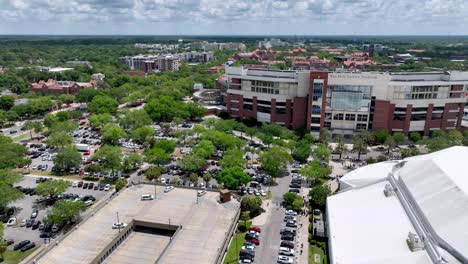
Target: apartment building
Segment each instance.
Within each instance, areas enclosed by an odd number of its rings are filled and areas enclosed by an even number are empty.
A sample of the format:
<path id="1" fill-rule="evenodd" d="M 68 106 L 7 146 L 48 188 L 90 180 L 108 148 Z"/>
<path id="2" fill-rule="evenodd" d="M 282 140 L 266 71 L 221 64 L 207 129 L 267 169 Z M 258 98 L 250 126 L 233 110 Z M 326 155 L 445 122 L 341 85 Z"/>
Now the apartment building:
<path id="1" fill-rule="evenodd" d="M 127 65 L 132 70 L 140 70 L 148 73 L 156 70 L 163 71 L 179 71 L 179 64 L 180 60 L 178 56 L 174 55 L 138 55 L 136 56 L 127 56 L 119 58 L 120 62 Z"/>
<path id="2" fill-rule="evenodd" d="M 376 130 L 385 129 L 389 131 L 407 133 L 415 131 L 427 136 L 432 130 L 460 128 L 468 89 L 468 72 L 386 73 L 306 71 L 285 71 L 254 69 L 247 69 L 240 67 L 228 67 L 226 72 L 228 89 L 225 99 L 228 112 L 234 116 L 256 118 L 260 121 L 282 124 L 292 128 L 304 127 L 313 132 L 319 132 L 321 128 L 328 128 L 335 134 L 351 135 L 360 130 Z"/>

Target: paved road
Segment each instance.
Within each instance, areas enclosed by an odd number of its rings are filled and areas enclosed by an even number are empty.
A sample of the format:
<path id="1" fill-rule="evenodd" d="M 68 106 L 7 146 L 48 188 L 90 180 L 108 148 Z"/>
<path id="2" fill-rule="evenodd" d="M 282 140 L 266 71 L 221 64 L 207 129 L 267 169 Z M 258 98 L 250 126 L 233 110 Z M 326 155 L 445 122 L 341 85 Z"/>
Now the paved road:
<path id="1" fill-rule="evenodd" d="M 275 263 L 278 255 L 278 250 L 281 242 L 280 237 L 280 231 L 283 226 L 284 222 L 283 221 L 285 213 L 285 209 L 281 207 L 282 197 L 284 193 L 288 192 L 289 188 L 289 184 L 291 180 L 291 176 L 289 175 L 284 177 L 276 179 L 278 185 L 271 187 L 272 197 L 271 201 L 272 209 L 268 218 L 265 224 L 262 228 L 261 239 L 261 244 L 256 250 L 255 263 Z"/>

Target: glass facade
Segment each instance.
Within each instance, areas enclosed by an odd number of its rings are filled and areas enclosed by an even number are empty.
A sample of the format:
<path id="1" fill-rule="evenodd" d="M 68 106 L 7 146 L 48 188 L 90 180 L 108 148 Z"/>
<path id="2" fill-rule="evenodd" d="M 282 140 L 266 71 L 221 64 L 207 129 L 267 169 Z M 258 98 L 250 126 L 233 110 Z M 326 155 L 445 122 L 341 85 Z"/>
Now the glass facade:
<path id="1" fill-rule="evenodd" d="M 337 86 L 329 86 L 327 93 L 327 106 L 333 110 L 354 111 L 368 111 L 370 106 L 371 100 L 371 86 L 364 86 L 342 85 Z"/>

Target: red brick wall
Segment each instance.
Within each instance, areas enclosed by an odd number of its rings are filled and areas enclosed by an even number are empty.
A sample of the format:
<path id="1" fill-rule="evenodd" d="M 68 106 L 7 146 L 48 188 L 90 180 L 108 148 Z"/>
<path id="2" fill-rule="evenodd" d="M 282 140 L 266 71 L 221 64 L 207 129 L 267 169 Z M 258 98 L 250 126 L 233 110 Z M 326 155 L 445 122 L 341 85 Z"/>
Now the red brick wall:
<path id="1" fill-rule="evenodd" d="M 389 129 L 390 127 L 390 122 L 393 121 L 393 117 L 394 107 L 389 101 L 377 100 L 375 102 L 375 110 L 373 118 L 373 130 Z M 399 125 L 397 124 L 392 124 L 395 125 Z"/>
<path id="2" fill-rule="evenodd" d="M 308 98 L 306 97 L 296 97 L 295 99 L 294 97 L 293 115 L 292 119 L 291 126 L 293 129 L 302 128 L 306 126 L 307 118 L 307 108 Z"/>

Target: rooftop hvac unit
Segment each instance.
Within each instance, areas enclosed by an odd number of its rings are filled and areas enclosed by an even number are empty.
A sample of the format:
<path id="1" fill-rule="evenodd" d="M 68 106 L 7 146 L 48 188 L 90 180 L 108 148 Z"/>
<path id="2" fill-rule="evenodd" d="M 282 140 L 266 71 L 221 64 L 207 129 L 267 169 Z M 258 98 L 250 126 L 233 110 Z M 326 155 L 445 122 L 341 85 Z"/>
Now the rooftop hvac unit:
<path id="1" fill-rule="evenodd" d="M 385 186 L 384 191 L 385 196 L 388 197 L 393 196 L 395 194 L 395 190 L 392 186 L 392 185 L 387 183 Z"/>
<path id="2" fill-rule="evenodd" d="M 411 251 L 413 252 L 421 250 L 423 250 L 425 246 L 423 241 L 417 234 L 410 232 L 408 234 L 407 243 Z"/>

